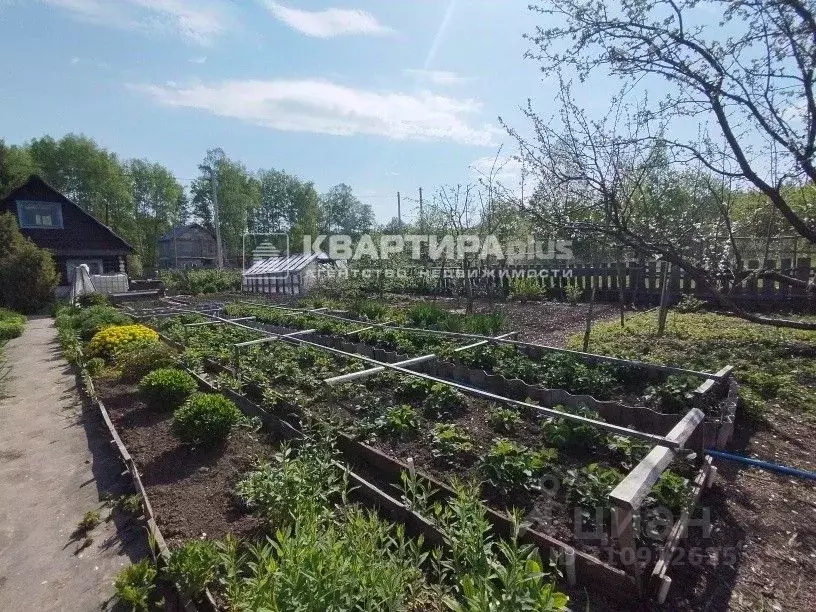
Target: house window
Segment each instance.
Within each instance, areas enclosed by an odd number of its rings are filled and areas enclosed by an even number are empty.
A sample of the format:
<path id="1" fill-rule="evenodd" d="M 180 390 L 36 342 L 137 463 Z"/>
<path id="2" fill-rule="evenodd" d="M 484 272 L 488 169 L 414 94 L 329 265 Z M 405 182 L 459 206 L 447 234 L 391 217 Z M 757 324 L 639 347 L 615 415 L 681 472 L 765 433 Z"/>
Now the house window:
<path id="1" fill-rule="evenodd" d="M 61 204 L 56 202 L 24 201 L 17 201 L 18 214 L 19 224 L 21 228 L 39 229 L 63 229 L 63 222 Z"/>

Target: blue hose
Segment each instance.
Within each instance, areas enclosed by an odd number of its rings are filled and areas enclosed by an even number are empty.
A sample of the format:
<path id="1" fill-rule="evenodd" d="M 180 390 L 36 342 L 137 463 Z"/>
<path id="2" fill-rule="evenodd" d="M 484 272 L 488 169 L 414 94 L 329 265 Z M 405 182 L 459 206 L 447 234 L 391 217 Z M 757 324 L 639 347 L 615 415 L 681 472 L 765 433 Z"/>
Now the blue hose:
<path id="1" fill-rule="evenodd" d="M 743 456 L 709 449 L 704 452 L 711 456 L 747 464 L 769 471 L 811 480 L 816 480 L 816 472 L 812 472 L 789 467 Z"/>

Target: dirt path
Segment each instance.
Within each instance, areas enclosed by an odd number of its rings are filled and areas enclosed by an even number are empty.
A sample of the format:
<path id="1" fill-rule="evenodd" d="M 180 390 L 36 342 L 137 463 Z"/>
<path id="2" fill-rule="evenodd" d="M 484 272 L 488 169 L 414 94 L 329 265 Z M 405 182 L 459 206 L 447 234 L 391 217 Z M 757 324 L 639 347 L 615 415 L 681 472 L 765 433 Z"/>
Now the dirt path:
<path id="1" fill-rule="evenodd" d="M 121 482 L 119 475 L 122 469 L 113 456 L 97 414 L 84 411 L 76 389 L 75 378 L 60 353 L 52 318 L 37 318 L 29 321 L 22 336 L 7 343 L 5 353 L 12 370 L 5 397 L 0 402 L 0 610 L 56 610 L 87 611 L 104 609 L 113 595 L 112 580 L 117 571 L 129 562 L 129 553 L 135 557 L 142 554 L 142 536 L 136 527 L 124 525 L 119 531 L 101 499 L 106 494 L 115 494 Z M 94 541 L 72 535 L 83 516 L 89 510 L 98 510 L 103 521 L 88 534 Z"/>

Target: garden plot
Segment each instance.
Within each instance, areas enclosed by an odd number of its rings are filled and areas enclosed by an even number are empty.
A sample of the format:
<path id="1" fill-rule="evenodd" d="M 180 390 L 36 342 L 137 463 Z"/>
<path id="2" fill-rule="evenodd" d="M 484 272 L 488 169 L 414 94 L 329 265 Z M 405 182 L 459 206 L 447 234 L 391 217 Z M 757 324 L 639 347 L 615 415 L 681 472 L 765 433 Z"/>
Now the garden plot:
<path id="1" fill-rule="evenodd" d="M 610 422 L 634 426 L 645 431 L 662 433 L 673 427 L 690 408 L 699 407 L 707 414 L 706 422 L 696 431 L 690 445 L 697 449 L 724 446 L 733 427 L 733 413 L 728 411 L 728 367 L 717 373 L 698 372 L 520 343 L 505 338 L 465 351 L 460 350 L 463 345 L 475 341 L 465 334 L 449 336 L 431 328 L 426 332 L 395 327 L 376 321 L 355 320 L 322 312 L 298 311 L 272 306 L 257 306 L 242 302 L 225 305 L 225 312 L 230 316 L 251 316 L 268 331 L 312 329 L 318 331 L 315 341 L 376 357 L 381 361 L 395 362 L 433 353 L 437 357 L 408 367 L 443 378 L 485 387 L 500 394 L 521 398 L 531 397 L 550 407 L 560 404 L 577 409 L 589 407 Z M 498 324 L 484 315 L 477 315 L 471 326 L 486 333 Z M 369 314 L 392 318 L 400 314 L 374 312 Z"/>
<path id="2" fill-rule="evenodd" d="M 174 545 L 159 571 L 177 585 L 184 599 L 199 600 L 208 586 L 223 609 L 404 609 L 408 610 L 475 609 L 480 602 L 503 600 L 512 610 L 563 610 L 568 600 L 554 588 L 555 579 L 533 546 L 519 544 L 516 531 L 496 534 L 473 490 L 463 486 L 446 502 L 431 502 L 423 488 L 407 479 L 404 493 L 412 508 L 422 508 L 426 521 L 404 504 L 388 497 L 342 465 L 330 439 L 311 429 L 295 448 L 261 433 L 259 424 L 241 417 L 238 409 L 221 394 L 195 392 L 198 386 L 212 392 L 211 385 L 178 369 L 160 367 L 178 360 L 150 329 L 121 320 L 121 324 L 99 330 L 116 312 L 85 313 L 68 309 L 62 319 L 66 347 L 72 339 L 78 348 L 80 323 L 88 323 L 90 342 L 74 353 L 86 372 L 93 371 L 99 393 L 110 406 L 112 434 L 136 479 L 149 491 L 152 505 L 143 499 L 148 518 L 154 517 Z M 156 571 L 146 560 L 124 570 L 117 579 L 125 601 L 142 610 L 149 597 Z M 390 523 L 352 501 L 362 492 L 369 505 L 415 524 L 413 529 Z M 198 359 L 195 348 L 183 355 L 185 361 Z M 428 539 L 414 539 L 417 524 Z M 201 350 L 208 349 L 207 342 L 194 342 Z M 294 387 L 310 387 L 299 378 Z M 429 545 L 438 545 L 430 559 Z"/>
<path id="3" fill-rule="evenodd" d="M 537 527 L 572 543 L 579 549 L 597 552 L 600 546 L 614 565 L 619 563 L 616 552 L 602 533 L 609 533 L 611 517 L 609 495 L 629 471 L 651 448 L 620 436 L 611 436 L 590 425 L 577 425 L 566 418 L 538 418 L 535 411 L 516 410 L 464 395 L 443 384 L 431 384 L 421 379 L 382 374 L 363 382 L 327 388 L 321 384 L 323 378 L 359 369 L 359 364 L 307 347 L 266 341 L 246 347 L 239 357 L 239 378 L 222 373 L 218 379 L 222 385 L 246 391 L 272 409 L 335 421 L 344 431 L 397 458 L 412 457 L 421 469 L 441 479 L 477 478 L 486 482 L 483 493 L 494 508 L 505 511 L 511 506 L 525 510 L 532 518 L 553 517 Z M 212 356 L 223 366 L 234 366 L 236 356 L 232 346 L 258 339 L 258 332 L 235 325 L 218 325 L 182 318 L 160 322 L 166 334 L 185 345 L 184 362 L 196 366 Z M 679 511 L 686 498 L 694 467 L 676 460 L 672 471 L 662 472 L 639 510 L 647 517 L 658 505 Z M 648 544 L 656 560 L 660 539 L 641 543 Z M 576 526 L 589 535 L 575 540 Z M 558 486 L 545 486 L 557 478 Z"/>

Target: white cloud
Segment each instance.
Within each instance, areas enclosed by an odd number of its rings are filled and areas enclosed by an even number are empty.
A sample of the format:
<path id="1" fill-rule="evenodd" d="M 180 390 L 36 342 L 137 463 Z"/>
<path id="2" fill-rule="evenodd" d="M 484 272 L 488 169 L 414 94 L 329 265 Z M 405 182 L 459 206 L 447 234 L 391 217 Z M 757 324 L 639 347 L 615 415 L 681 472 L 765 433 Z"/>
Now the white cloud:
<path id="1" fill-rule="evenodd" d="M 433 83 L 433 84 L 446 86 L 449 85 L 458 85 L 474 79 L 449 71 L 417 69 L 405 69 L 403 72 L 407 75 L 415 78 L 420 81 Z"/>
<path id="2" fill-rule="evenodd" d="M 197 57 L 194 57 L 189 60 L 190 63 L 197 64 L 202 64 L 206 63 L 207 59 L 208 59 L 207 56 L 201 56 Z"/>
<path id="3" fill-rule="evenodd" d="M 167 32 L 179 35 L 191 42 L 206 45 L 215 37 L 223 33 L 230 21 L 228 6 L 220 0 L 207 0 L 201 1 L 183 0 L 40 0 L 48 5 L 69 11 L 78 18 L 91 23 L 118 28 L 149 32 Z"/>
<path id="4" fill-rule="evenodd" d="M 284 131 L 297 131 L 337 135 L 376 135 L 399 140 L 445 140 L 474 145 L 493 145 L 497 129 L 490 125 L 473 125 L 468 119 L 481 111 L 481 104 L 473 99 L 456 99 L 425 92 L 415 95 L 396 92 L 379 92 L 352 88 L 325 81 L 311 80 L 235 80 L 211 84 L 193 84 L 186 86 L 134 85 L 130 87 L 146 94 L 162 105 L 203 110 L 219 116 L 235 118 L 254 124 Z"/>
<path id="5" fill-rule="evenodd" d="M 377 19 L 369 13 L 361 10 L 353 9 L 330 8 L 320 11 L 311 11 L 289 8 L 273 0 L 264 0 L 264 4 L 274 17 L 291 28 L 308 36 L 323 38 L 347 35 L 384 35 L 392 33 L 392 29 L 379 23 Z"/>
<path id="6" fill-rule="evenodd" d="M 73 57 L 72 57 L 70 61 L 71 65 L 75 65 L 79 64 L 80 60 L 80 58 L 75 56 Z"/>

